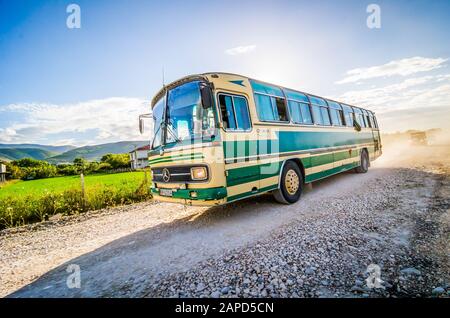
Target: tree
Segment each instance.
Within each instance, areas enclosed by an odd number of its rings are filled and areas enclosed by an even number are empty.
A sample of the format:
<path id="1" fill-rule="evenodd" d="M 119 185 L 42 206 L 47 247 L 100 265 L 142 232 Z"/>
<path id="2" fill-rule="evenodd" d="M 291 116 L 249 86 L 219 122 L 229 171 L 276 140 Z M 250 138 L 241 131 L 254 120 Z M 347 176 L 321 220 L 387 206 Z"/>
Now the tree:
<path id="1" fill-rule="evenodd" d="M 49 163 L 46 162 L 41 160 L 37 160 L 32 158 L 24 158 L 22 159 L 16 160 L 11 162 L 11 164 L 15 165 L 15 166 L 24 168 L 27 167 L 38 167 Z"/>
<path id="2" fill-rule="evenodd" d="M 128 168 L 130 165 L 130 159 L 128 154 L 127 153 L 123 154 L 112 154 L 110 153 L 105 155 L 101 158 L 101 162 L 110 164 L 113 169 L 124 168 Z"/>
<path id="3" fill-rule="evenodd" d="M 78 173 L 77 167 L 75 165 L 71 164 L 60 164 L 58 165 L 57 166 L 58 174 L 61 175 L 77 175 Z"/>
<path id="4" fill-rule="evenodd" d="M 13 163 L 14 162 L 7 162 L 6 165 L 7 172 L 10 172 L 7 174 L 7 178 L 10 179 L 20 179 L 22 178 L 24 174 L 21 168 Z"/>
<path id="5" fill-rule="evenodd" d="M 8 166 L 8 168 L 11 173 L 11 178 L 17 179 L 19 178 L 25 180 L 53 177 L 58 174 L 57 168 L 45 161 L 28 158 L 24 158 L 11 162 Z"/>
<path id="6" fill-rule="evenodd" d="M 83 159 L 85 158 L 78 157 L 76 158 L 75 158 L 73 162 L 79 174 L 80 173 L 85 173 L 86 168 L 88 164 L 87 160 Z"/>

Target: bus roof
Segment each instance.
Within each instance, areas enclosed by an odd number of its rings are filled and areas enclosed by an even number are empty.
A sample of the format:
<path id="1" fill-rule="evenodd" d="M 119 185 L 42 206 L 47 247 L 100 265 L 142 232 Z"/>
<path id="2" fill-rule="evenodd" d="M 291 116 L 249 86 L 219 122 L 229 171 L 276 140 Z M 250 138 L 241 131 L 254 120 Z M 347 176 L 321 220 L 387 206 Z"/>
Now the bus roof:
<path id="1" fill-rule="evenodd" d="M 328 98 L 323 97 L 318 95 L 307 93 L 303 91 L 282 86 L 255 79 L 245 76 L 239 74 L 224 72 L 209 72 L 205 73 L 190 75 L 184 77 L 172 82 L 169 84 L 164 86 L 153 98 L 151 104 L 152 109 L 156 103 L 164 94 L 166 90 L 171 88 L 193 80 L 207 80 L 208 76 L 219 75 L 229 75 L 239 77 L 243 79 L 251 80 L 280 88 L 284 90 L 288 90 L 301 93 L 310 96 L 318 98 L 325 99 L 326 101 L 335 102 L 340 104 L 349 106 L 360 109 L 365 110 L 373 114 L 374 112 L 365 108 L 341 102 Z"/>

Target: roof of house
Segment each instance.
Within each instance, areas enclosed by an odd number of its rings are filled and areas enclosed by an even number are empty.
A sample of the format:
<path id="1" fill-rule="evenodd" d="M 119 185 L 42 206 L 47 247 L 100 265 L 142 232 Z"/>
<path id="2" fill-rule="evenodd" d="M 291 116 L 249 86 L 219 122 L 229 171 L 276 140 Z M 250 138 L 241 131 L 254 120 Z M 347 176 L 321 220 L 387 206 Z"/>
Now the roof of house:
<path id="1" fill-rule="evenodd" d="M 150 150 L 150 145 L 144 145 L 146 146 L 142 146 L 131 151 L 130 152 L 130 153 L 136 151 L 146 150 Z"/>

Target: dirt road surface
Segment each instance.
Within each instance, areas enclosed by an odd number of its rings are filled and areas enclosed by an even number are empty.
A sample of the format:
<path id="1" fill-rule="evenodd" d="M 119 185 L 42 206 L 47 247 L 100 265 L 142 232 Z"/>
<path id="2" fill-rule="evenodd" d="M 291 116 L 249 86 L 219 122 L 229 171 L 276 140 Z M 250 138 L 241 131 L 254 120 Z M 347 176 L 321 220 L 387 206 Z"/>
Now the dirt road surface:
<path id="1" fill-rule="evenodd" d="M 0 295 L 11 297 L 376 297 L 431 296 L 448 297 L 450 290 L 450 214 L 449 210 L 450 146 L 413 147 L 396 145 L 385 150 L 385 154 L 375 161 L 367 174 L 344 173 L 313 184 L 313 189 L 307 189 L 299 202 L 290 206 L 276 204 L 268 194 L 221 207 L 185 207 L 178 205 L 151 202 L 104 210 L 73 217 L 63 217 L 39 224 L 0 232 Z M 73 279 L 73 270 L 80 267 L 80 287 Z M 370 282 L 379 282 L 378 288 L 370 288 Z"/>

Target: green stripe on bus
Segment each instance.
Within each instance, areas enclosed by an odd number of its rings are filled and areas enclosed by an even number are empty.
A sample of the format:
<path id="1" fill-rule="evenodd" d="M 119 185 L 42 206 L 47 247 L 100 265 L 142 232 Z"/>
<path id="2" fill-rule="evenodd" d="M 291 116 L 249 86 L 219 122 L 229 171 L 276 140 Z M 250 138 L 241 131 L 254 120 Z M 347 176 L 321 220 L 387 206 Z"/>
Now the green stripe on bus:
<path id="1" fill-rule="evenodd" d="M 330 169 L 316 173 L 306 177 L 306 182 L 309 182 L 324 178 L 341 172 L 349 170 L 358 166 L 360 164 L 357 162 Z M 274 190 L 278 188 L 278 184 L 273 184 L 275 185 L 268 186 L 260 189 L 256 191 L 251 191 L 228 197 L 227 202 L 233 201 L 254 195 L 269 191 Z"/>
<path id="2" fill-rule="evenodd" d="M 150 165 L 162 163 L 166 163 L 171 162 L 180 161 L 197 159 L 202 159 L 205 157 L 201 156 L 197 156 L 199 157 L 182 158 L 174 159 L 163 160 L 156 162 L 154 162 L 150 163 Z"/>
<path id="3" fill-rule="evenodd" d="M 319 172 L 306 176 L 305 181 L 306 183 L 318 180 L 344 171 L 349 170 L 358 166 L 360 162 L 355 162 L 348 164 L 344 165 L 330 169 Z"/>
<path id="4" fill-rule="evenodd" d="M 233 186 L 255 181 L 275 176 L 280 174 L 280 170 L 283 160 L 281 161 L 257 165 L 243 167 L 227 170 L 227 186 Z M 305 169 L 332 163 L 336 161 L 344 160 L 350 158 L 359 157 L 359 150 L 352 150 L 351 153 L 347 150 L 338 152 L 334 154 L 326 154 L 300 159 Z"/>
<path id="5" fill-rule="evenodd" d="M 281 166 L 282 162 L 274 162 L 276 163 L 271 163 L 275 166 L 270 166 L 271 164 L 266 164 L 256 165 L 244 167 L 233 169 L 228 170 L 227 181 L 227 185 L 228 187 L 255 181 L 275 176 L 279 174 L 279 170 Z M 265 168 L 268 173 L 261 174 L 261 170 L 263 173 Z"/>
<path id="6" fill-rule="evenodd" d="M 227 198 L 227 202 L 229 202 L 248 197 L 265 192 L 266 192 L 277 189 L 278 188 L 278 184 L 274 184 L 274 185 L 269 186 L 256 190 L 258 191 L 253 191 L 247 192 L 232 196 L 230 196 Z"/>
<path id="7" fill-rule="evenodd" d="M 347 146 L 351 146 L 368 143 L 373 143 L 373 137 L 372 133 L 352 132 L 310 132 L 280 131 L 276 132 L 278 139 L 230 141 L 223 141 L 224 155 L 225 159 L 243 157 L 262 155 L 276 153 L 281 153 L 297 151 L 304 151 L 317 149 Z"/>
<path id="8" fill-rule="evenodd" d="M 172 198 L 180 199 L 193 200 L 217 200 L 225 198 L 227 195 L 227 189 L 224 187 L 220 187 L 216 188 L 196 189 L 178 189 L 172 193 Z M 159 194 L 159 189 L 151 188 L 152 193 Z M 194 192 L 198 195 L 195 197 L 191 197 L 191 192 Z"/>
<path id="9" fill-rule="evenodd" d="M 361 154 L 360 153 L 359 149 L 357 150 L 352 150 L 350 153 L 349 150 L 334 153 L 334 161 L 338 161 L 347 159 L 357 157 Z"/>
<path id="10" fill-rule="evenodd" d="M 188 154 L 183 154 L 171 156 L 162 157 L 153 159 L 149 159 L 149 164 L 151 164 L 163 162 L 167 162 L 179 160 L 188 159 L 196 159 L 200 158 L 200 159 L 204 158 L 203 154 L 201 153 L 192 153 Z"/>

